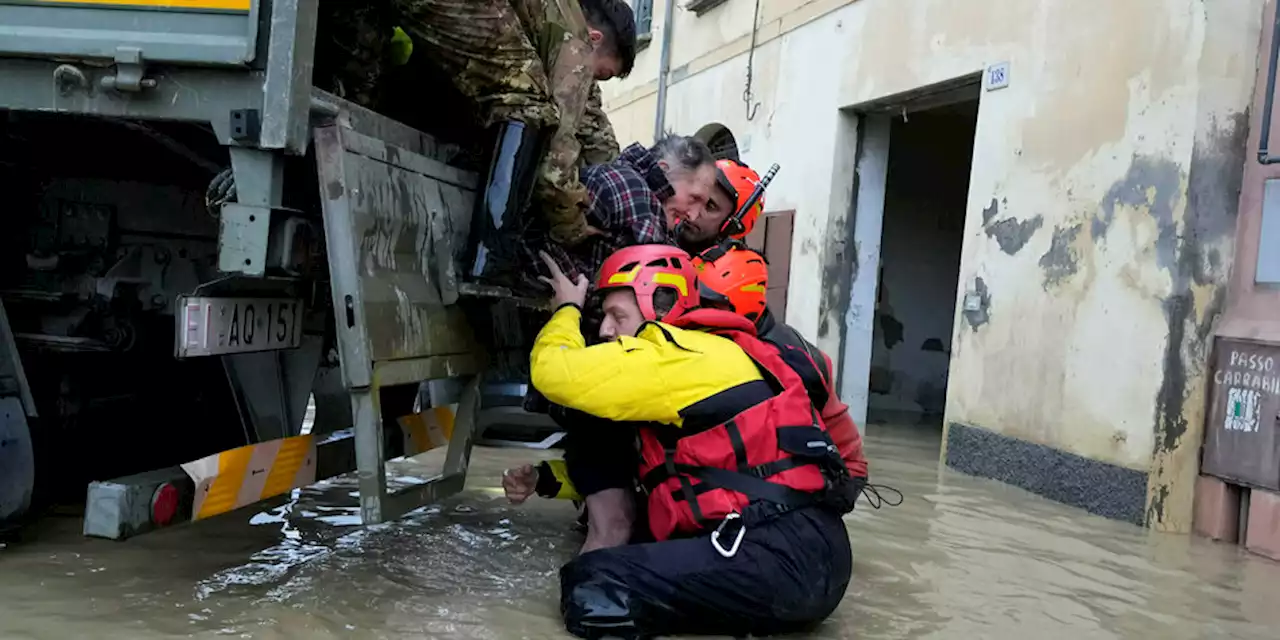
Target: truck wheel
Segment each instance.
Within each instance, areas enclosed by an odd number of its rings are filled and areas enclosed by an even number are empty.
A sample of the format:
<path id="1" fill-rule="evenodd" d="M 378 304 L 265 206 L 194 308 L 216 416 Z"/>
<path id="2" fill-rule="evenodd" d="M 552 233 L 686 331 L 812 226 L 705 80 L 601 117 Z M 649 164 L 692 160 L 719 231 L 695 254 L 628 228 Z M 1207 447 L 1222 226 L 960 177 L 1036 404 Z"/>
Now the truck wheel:
<path id="1" fill-rule="evenodd" d="M 35 480 L 35 465 L 32 444 L 25 413 L 19 398 L 0 398 L 0 525 L 16 520 L 26 513 L 30 506 Z"/>

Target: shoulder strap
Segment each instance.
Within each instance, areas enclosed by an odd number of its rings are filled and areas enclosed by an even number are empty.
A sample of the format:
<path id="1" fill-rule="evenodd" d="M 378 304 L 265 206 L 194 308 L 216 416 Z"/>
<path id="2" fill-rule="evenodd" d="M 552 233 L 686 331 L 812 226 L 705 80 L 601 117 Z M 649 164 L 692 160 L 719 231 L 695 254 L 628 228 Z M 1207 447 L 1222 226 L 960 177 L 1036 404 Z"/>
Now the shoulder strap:
<path id="1" fill-rule="evenodd" d="M 782 361 L 798 375 L 803 383 L 814 407 L 820 410 L 825 407 L 830 398 L 829 387 L 830 378 L 826 369 L 826 361 L 821 351 L 807 341 L 791 326 L 779 323 L 763 338 L 778 350 Z"/>

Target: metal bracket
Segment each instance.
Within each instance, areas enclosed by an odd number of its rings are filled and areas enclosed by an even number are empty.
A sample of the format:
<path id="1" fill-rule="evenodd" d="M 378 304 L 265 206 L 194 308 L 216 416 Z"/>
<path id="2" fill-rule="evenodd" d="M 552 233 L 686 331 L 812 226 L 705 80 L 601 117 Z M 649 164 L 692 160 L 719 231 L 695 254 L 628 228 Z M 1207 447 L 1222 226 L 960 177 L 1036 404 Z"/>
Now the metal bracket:
<path id="1" fill-rule="evenodd" d="M 136 47 L 117 47 L 115 57 L 115 74 L 102 77 L 100 83 L 102 88 L 122 92 L 135 93 L 156 87 L 157 81 L 153 78 L 145 78 L 145 65 L 142 54 L 142 50 Z"/>
<path id="2" fill-rule="evenodd" d="M 246 144 L 256 144 L 259 139 L 261 128 L 261 114 L 258 109 L 235 109 L 230 112 L 230 120 L 231 124 L 230 135 L 233 140 Z"/>
<path id="3" fill-rule="evenodd" d="M 237 273 L 250 276 L 261 276 L 265 274 L 268 250 L 271 211 L 269 207 L 248 206 L 236 203 L 223 204 L 220 214 L 219 258 L 218 269 L 224 273 Z"/>
<path id="4" fill-rule="evenodd" d="M 282 221 L 271 224 L 267 259 L 269 267 L 279 269 L 290 275 L 297 276 L 303 275 L 310 268 L 310 258 L 318 243 L 317 231 L 311 222 L 300 216 L 290 216 Z"/>

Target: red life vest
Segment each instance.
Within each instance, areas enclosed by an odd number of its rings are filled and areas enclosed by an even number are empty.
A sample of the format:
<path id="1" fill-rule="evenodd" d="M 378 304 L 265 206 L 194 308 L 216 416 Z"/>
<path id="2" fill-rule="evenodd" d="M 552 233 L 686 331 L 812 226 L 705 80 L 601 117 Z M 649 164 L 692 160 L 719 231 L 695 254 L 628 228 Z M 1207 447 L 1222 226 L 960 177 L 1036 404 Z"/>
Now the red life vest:
<path id="1" fill-rule="evenodd" d="M 780 356 L 777 348 L 756 338 L 753 323 L 731 312 L 701 308 L 683 316 L 673 324 L 684 328 L 707 329 L 736 343 L 759 367 L 765 379 L 721 392 L 682 411 L 683 426 L 651 425 L 641 429 L 641 479 L 649 494 L 649 525 L 656 540 L 665 540 L 675 535 L 700 533 L 716 526 L 731 513 L 740 513 L 753 501 L 766 501 L 789 509 L 819 503 L 833 473 L 844 475 L 844 467 L 837 448 L 832 443 L 799 375 Z"/>

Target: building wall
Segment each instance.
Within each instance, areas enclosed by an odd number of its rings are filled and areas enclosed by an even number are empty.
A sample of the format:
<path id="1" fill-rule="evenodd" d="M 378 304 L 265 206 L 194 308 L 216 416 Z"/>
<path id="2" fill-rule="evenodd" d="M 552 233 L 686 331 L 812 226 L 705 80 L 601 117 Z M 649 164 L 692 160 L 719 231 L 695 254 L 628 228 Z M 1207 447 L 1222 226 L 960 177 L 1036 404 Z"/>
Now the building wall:
<path id="1" fill-rule="evenodd" d="M 754 1 L 731 0 L 701 16 L 677 8 L 666 124 L 671 131 L 692 132 L 713 121 L 731 128 L 747 163 L 783 165 L 768 194 L 768 208 L 797 210 L 788 321 L 836 357 L 847 317 L 855 247 L 848 237 L 846 220 L 852 205 L 858 120 L 843 109 L 976 73 L 995 62 L 1010 62 L 1010 87 L 981 95 L 957 303 L 968 293 L 982 308 L 971 312 L 957 305 L 946 419 L 1148 476 L 1144 521 L 1164 529 L 1187 529 L 1203 419 L 1207 338 L 1232 261 L 1234 222 L 1262 17 L 1262 0 L 1207 2 L 1200 0 L 857 0 L 769 0 L 761 5 L 753 68 L 754 118 L 743 101 Z M 631 78 L 605 84 L 606 104 L 621 139 L 651 140 L 664 0 L 655 0 L 654 37 Z"/>

